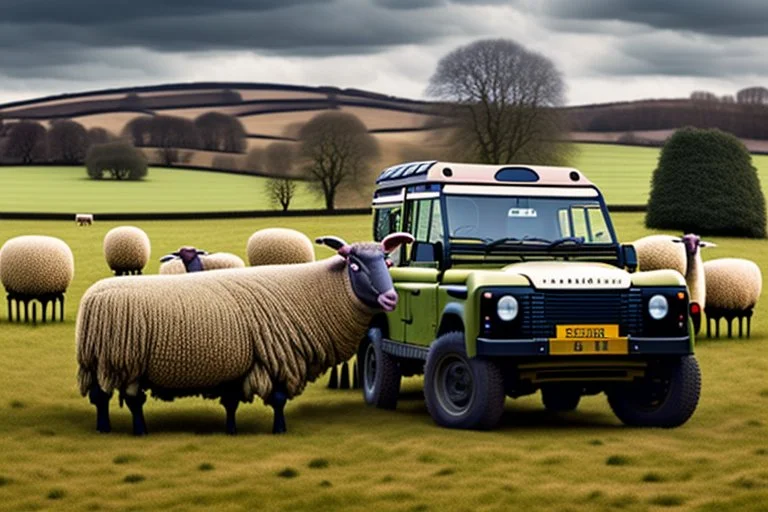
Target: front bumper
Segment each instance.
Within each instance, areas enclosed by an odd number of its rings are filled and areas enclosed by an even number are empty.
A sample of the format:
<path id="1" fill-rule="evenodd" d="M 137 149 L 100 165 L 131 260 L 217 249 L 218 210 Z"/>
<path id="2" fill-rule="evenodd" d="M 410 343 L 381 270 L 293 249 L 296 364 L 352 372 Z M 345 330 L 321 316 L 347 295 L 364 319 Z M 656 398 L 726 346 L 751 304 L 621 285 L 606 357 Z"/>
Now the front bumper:
<path id="1" fill-rule="evenodd" d="M 491 357 L 524 356 L 550 356 L 549 339 L 491 339 L 480 337 L 477 339 L 476 352 L 478 356 Z M 628 337 L 628 356 L 659 355 L 689 355 L 693 354 L 690 336 L 665 338 L 653 337 Z M 574 355 L 567 357 L 577 359 L 584 356 Z M 616 358 L 616 353 L 611 355 Z"/>

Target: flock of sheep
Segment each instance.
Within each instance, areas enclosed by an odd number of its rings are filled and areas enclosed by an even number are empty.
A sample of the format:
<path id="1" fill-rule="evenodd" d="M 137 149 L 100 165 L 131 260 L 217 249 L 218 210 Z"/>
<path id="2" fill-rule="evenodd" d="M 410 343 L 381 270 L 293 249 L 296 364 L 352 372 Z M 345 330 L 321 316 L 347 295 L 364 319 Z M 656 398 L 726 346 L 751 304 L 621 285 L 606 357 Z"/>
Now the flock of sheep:
<path id="1" fill-rule="evenodd" d="M 143 415 L 144 389 L 164 400 L 190 395 L 219 398 L 227 413 L 227 432 L 236 433 L 235 412 L 240 402 L 251 402 L 257 395 L 275 410 L 273 432 L 285 432 L 284 405 L 329 368 L 333 368 L 332 383 L 337 380 L 336 365 L 351 359 L 377 308 L 392 309 L 398 299 L 386 268 L 385 254 L 413 238 L 405 233 L 392 234 L 380 243 L 349 245 L 333 236 L 316 240 L 336 250 L 338 256 L 316 262 L 311 241 L 303 234 L 289 229 L 271 228 L 254 233 L 247 242 L 248 268 L 240 258 L 230 253 L 208 253 L 189 246 L 163 257 L 159 276 L 139 276 L 148 262 L 151 250 L 149 237 L 139 227 L 123 226 L 109 230 L 104 239 L 104 256 L 115 277 L 96 282 L 82 297 L 76 325 L 79 389 L 97 407 L 97 430 L 109 433 L 109 400 L 116 389 L 133 414 L 135 435 L 147 433 Z M 703 263 L 699 249 L 714 246 L 691 234 L 682 237 L 653 235 L 634 241 L 641 270 L 673 269 L 685 276 L 692 302 L 705 308 L 708 335 L 713 320 L 719 337 L 719 319 L 726 318 L 730 338 L 732 319 L 738 319 L 740 337 L 744 318 L 748 337 L 752 313 L 762 290 L 761 271 L 753 261 L 729 257 Z M 36 302 L 41 303 L 44 322 L 48 303 L 53 303 L 52 320 L 57 304 L 63 320 L 64 293 L 75 275 L 72 250 L 62 240 L 44 236 L 21 236 L 7 241 L 0 250 L 0 280 L 8 292 L 8 320 L 20 320 L 22 305 L 26 322 L 31 302 L 36 322 Z M 342 378 L 349 388 L 349 372 L 345 365 Z"/>
<path id="2" fill-rule="evenodd" d="M 707 336 L 711 338 L 711 324 L 714 323 L 716 337 L 720 336 L 720 320 L 725 319 L 728 330 L 728 336 L 732 337 L 732 323 L 734 319 L 738 320 L 739 336 L 743 336 L 743 320 L 746 319 L 746 336 L 750 335 L 752 314 L 762 291 L 762 277 L 758 265 L 749 260 L 738 258 L 723 258 L 703 262 L 700 249 L 715 246 L 715 244 L 701 240 L 699 236 L 691 233 L 680 237 L 665 235 L 653 235 L 642 238 L 632 243 L 637 251 L 640 270 L 674 269 L 685 276 L 690 295 L 690 301 L 698 307 L 703 307 L 707 323 Z"/>
<path id="3" fill-rule="evenodd" d="M 351 358 L 378 308 L 393 309 L 397 299 L 386 265 L 385 253 L 413 240 L 408 234 L 391 235 L 380 243 L 350 244 L 332 236 L 316 240 L 336 250 L 338 256 L 315 262 L 313 245 L 303 233 L 274 227 L 254 233 L 247 243 L 249 269 L 239 257 L 226 253 L 209 254 L 188 246 L 163 258 L 159 276 L 139 276 L 148 262 L 151 250 L 148 235 L 138 228 L 123 225 L 108 232 L 104 240 L 104 256 L 116 277 L 101 280 L 89 288 L 81 300 L 76 327 L 79 389 L 97 407 L 97 431 L 110 432 L 109 401 L 115 389 L 132 412 L 134 435 L 147 434 L 143 411 L 146 390 L 164 401 L 191 394 L 220 399 L 227 413 L 227 432 L 236 433 L 235 413 L 239 404 L 260 397 L 275 410 L 273 433 L 285 432 L 284 404 L 329 369 Z M 9 240 L 0 251 L 1 277 L 9 295 L 23 293 L 26 300 L 39 300 L 54 293 L 62 296 L 74 276 L 72 252 L 64 242 L 53 237 L 25 236 Z"/>

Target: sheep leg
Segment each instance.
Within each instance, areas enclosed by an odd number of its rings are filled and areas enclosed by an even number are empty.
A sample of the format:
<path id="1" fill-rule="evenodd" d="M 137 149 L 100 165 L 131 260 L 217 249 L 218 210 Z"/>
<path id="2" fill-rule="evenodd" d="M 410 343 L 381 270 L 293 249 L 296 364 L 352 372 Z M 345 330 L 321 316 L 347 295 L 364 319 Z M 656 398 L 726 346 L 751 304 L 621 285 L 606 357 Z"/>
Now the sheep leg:
<path id="1" fill-rule="evenodd" d="M 44 300 L 41 304 L 42 322 L 46 323 L 47 312 L 48 300 Z"/>
<path id="2" fill-rule="evenodd" d="M 338 371 L 336 365 L 334 365 L 331 369 L 328 386 L 329 389 L 337 389 L 338 387 Z"/>
<path id="3" fill-rule="evenodd" d="M 8 311 L 8 318 L 9 322 L 12 322 L 13 321 L 12 310 L 12 301 L 9 296 L 7 299 Z"/>
<path id="4" fill-rule="evenodd" d="M 287 391 L 284 384 L 277 384 L 274 387 L 268 403 L 273 407 L 274 411 L 273 434 L 287 433 L 286 422 L 284 412 L 284 408 L 287 401 Z"/>
<path id="5" fill-rule="evenodd" d="M 350 385 L 349 366 L 346 360 L 341 366 L 340 378 L 339 383 L 339 389 L 350 389 Z"/>
<path id="6" fill-rule="evenodd" d="M 239 405 L 239 401 L 236 397 L 230 396 L 222 396 L 221 403 L 224 407 L 226 411 L 226 432 L 230 435 L 237 435 L 236 424 L 236 412 Z"/>
<path id="7" fill-rule="evenodd" d="M 143 405 L 146 400 L 146 394 L 140 390 L 134 395 L 125 394 L 125 402 L 132 414 L 133 424 L 133 434 L 136 436 L 140 436 L 147 435 L 148 433 L 143 413 Z"/>
<path id="8" fill-rule="evenodd" d="M 750 311 L 746 319 L 746 325 L 747 337 L 749 338 L 751 334 L 750 335 L 751 327 L 751 318 L 752 312 Z"/>
<path id="9" fill-rule="evenodd" d="M 352 388 L 355 389 L 359 389 L 359 373 L 358 375 L 359 370 L 357 362 L 357 360 L 354 361 L 352 370 L 353 374 L 353 379 Z"/>
<path id="10" fill-rule="evenodd" d="M 63 322 L 64 320 L 64 297 L 62 294 L 59 299 L 60 303 L 59 302 L 60 308 L 60 321 Z"/>
<path id="11" fill-rule="evenodd" d="M 97 410 L 97 419 L 96 428 L 99 433 L 109 433 L 111 430 L 111 426 L 109 414 L 109 402 L 111 397 L 111 393 L 107 393 L 102 390 L 97 383 L 93 382 L 89 391 L 89 397 L 91 404 L 95 405 Z"/>

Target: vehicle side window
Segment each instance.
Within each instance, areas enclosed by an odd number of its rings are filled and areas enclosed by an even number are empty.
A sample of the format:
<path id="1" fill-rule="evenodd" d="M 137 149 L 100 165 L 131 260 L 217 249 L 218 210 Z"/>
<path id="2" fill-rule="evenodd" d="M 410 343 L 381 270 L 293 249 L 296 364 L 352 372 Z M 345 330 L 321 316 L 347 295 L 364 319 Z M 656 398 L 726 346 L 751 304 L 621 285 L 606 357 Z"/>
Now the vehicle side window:
<path id="1" fill-rule="evenodd" d="M 590 208 L 587 210 L 591 237 L 590 241 L 601 243 L 601 242 L 605 243 L 610 242 L 610 234 L 601 210 L 594 208 Z"/>
<path id="2" fill-rule="evenodd" d="M 430 256 L 432 249 L 426 246 L 430 243 L 441 242 L 443 238 L 443 229 L 442 220 L 438 198 L 416 200 L 409 202 L 406 230 L 414 236 L 418 254 L 413 253 L 411 245 L 407 249 L 407 261 L 415 265 L 432 265 L 436 260 Z"/>
<path id="3" fill-rule="evenodd" d="M 375 209 L 374 236 L 376 241 L 380 241 L 388 235 L 395 232 L 400 231 L 402 212 L 402 207 L 399 205 L 391 207 Z M 394 266 L 399 266 L 402 256 L 402 246 L 401 248 L 389 254 L 389 259 L 393 262 Z"/>

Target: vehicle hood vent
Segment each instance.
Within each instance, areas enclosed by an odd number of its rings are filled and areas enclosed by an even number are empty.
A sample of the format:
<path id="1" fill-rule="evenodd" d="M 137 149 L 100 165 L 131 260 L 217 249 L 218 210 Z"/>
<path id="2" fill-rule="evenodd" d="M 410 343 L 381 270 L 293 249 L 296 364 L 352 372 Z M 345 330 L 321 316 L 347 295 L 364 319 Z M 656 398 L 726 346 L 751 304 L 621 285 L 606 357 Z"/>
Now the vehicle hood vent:
<path id="1" fill-rule="evenodd" d="M 606 264 L 592 263 L 560 262 L 529 262 L 509 265 L 502 270 L 522 275 L 527 278 L 536 289 L 546 290 L 603 289 L 628 289 L 631 285 L 631 279 L 629 273 Z"/>

